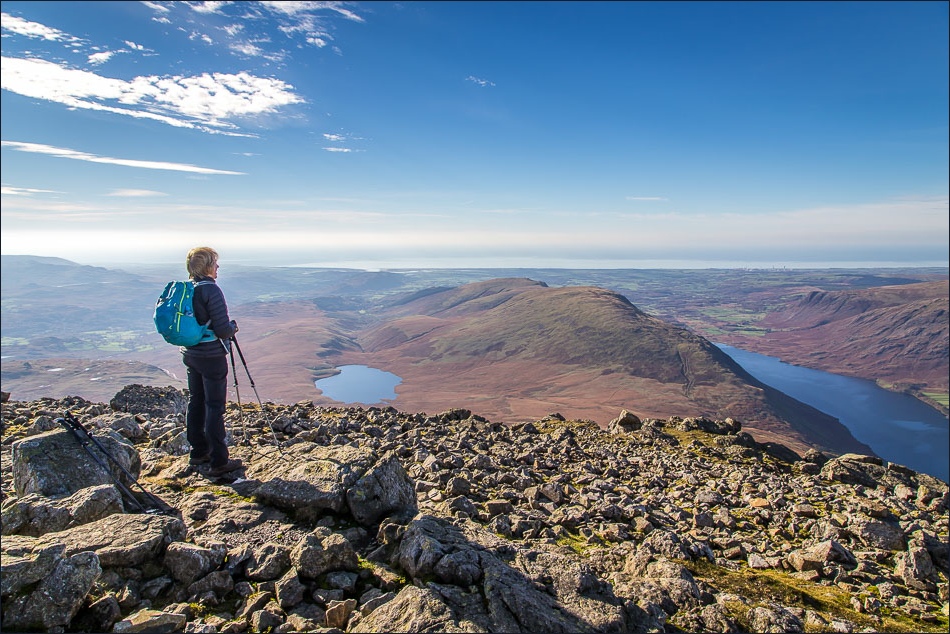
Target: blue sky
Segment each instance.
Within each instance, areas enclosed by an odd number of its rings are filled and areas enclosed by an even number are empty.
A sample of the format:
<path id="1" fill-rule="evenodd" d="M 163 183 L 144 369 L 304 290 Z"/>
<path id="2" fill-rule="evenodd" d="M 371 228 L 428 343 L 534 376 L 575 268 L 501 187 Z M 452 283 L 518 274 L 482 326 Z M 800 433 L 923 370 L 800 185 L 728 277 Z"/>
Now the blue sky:
<path id="1" fill-rule="evenodd" d="M 2 253 L 59 256 L 85 263 L 178 262 L 192 245 L 213 245 L 227 262 L 373 267 L 763 265 L 948 265 L 948 3 L 942 2 L 351 2 L 2 2 Z"/>

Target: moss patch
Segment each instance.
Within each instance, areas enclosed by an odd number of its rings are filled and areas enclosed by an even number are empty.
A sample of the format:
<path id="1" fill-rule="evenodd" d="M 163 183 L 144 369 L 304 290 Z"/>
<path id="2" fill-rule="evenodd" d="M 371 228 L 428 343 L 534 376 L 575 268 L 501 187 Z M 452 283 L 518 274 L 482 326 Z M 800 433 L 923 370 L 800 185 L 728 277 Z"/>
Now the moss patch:
<path id="1" fill-rule="evenodd" d="M 845 619 L 871 631 L 888 632 L 947 632 L 948 619 L 941 615 L 932 624 L 913 618 L 898 609 L 882 608 L 879 618 L 856 611 L 851 605 L 852 593 L 837 586 L 826 586 L 798 579 L 784 572 L 773 570 L 755 571 L 744 567 L 737 570 L 730 570 L 700 559 L 700 561 L 683 562 L 697 580 L 701 580 L 721 592 L 733 593 L 749 600 L 751 605 L 726 606 L 733 618 L 744 627 L 748 626 L 746 619 L 749 608 L 774 602 L 790 607 L 795 607 L 813 611 L 829 622 L 835 619 Z"/>

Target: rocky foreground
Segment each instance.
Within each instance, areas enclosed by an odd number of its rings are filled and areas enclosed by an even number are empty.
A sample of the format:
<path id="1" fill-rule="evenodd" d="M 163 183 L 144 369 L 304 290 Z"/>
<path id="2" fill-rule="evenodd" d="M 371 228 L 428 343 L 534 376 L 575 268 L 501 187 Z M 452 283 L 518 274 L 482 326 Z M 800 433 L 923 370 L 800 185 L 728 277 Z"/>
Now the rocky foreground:
<path id="1" fill-rule="evenodd" d="M 624 412 L 605 429 L 554 414 L 534 423 L 506 427 L 459 409 L 431 416 L 374 408 L 318 408 L 308 401 L 289 406 L 228 406 L 233 455 L 248 466 L 236 481 L 213 481 L 189 467 L 183 423 L 184 396 L 176 390 L 128 386 L 107 405 L 73 399 L 2 403 L 2 631 L 187 632 L 754 632 L 948 631 L 948 486 L 935 478 L 868 456 L 797 455 L 780 445 L 759 445 L 732 419 L 641 420 Z M 120 466 L 104 459 L 108 474 L 56 419 L 69 410 L 85 424 Z"/>

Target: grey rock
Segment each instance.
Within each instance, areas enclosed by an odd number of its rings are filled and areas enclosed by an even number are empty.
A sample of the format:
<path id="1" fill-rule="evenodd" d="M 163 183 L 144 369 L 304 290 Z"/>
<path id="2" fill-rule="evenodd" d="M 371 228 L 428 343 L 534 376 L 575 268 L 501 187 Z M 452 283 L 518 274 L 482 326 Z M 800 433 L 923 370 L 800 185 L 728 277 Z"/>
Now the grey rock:
<path id="1" fill-rule="evenodd" d="M 378 522 L 389 513 L 396 512 L 410 517 L 416 513 L 418 507 L 413 483 L 395 455 L 390 453 L 386 455 L 369 469 L 358 481 L 347 489 L 346 498 L 350 511 L 355 519 L 363 525 L 370 525 Z"/>
<path id="2" fill-rule="evenodd" d="M 255 611 L 251 616 L 249 624 L 252 632 L 268 632 L 273 630 L 283 624 L 285 619 L 285 615 L 276 602 L 271 601 L 260 610 Z"/>
<path id="3" fill-rule="evenodd" d="M 348 446 L 338 447 L 325 447 L 303 441 L 282 452 L 275 449 L 267 450 L 268 459 L 257 461 L 246 470 L 247 477 L 261 481 L 261 485 L 254 492 L 255 497 L 263 503 L 293 512 L 301 520 L 316 521 L 328 511 L 339 512 L 346 506 L 348 492 L 376 461 L 373 452 Z"/>
<path id="4" fill-rule="evenodd" d="M 62 559 L 66 549 L 63 543 L 40 543 L 34 538 L 9 536 L 3 539 L 3 551 L 0 557 L 0 595 L 6 597 L 17 594 L 20 590 L 45 578 L 53 571 Z"/>
<path id="5" fill-rule="evenodd" d="M 414 586 L 406 586 L 394 598 L 364 617 L 349 631 L 355 633 L 364 633 L 388 631 L 397 632 L 438 632 L 455 633 L 462 632 L 475 633 L 481 631 L 471 622 L 457 619 L 452 610 L 440 596 L 431 590 Z"/>
<path id="6" fill-rule="evenodd" d="M 168 544 L 183 539 L 186 530 L 180 519 L 166 516 L 138 514 L 114 514 L 100 520 L 58 532 L 48 533 L 38 538 L 38 543 L 45 544 L 63 543 L 66 548 L 66 555 L 87 551 L 96 552 L 103 567 L 136 566 L 162 556 Z"/>
<path id="7" fill-rule="evenodd" d="M 87 487 L 112 484 L 118 481 L 127 488 L 132 487 L 134 483 L 124 472 L 138 478 L 140 467 L 139 454 L 129 442 L 114 431 L 90 430 L 92 434 L 121 467 L 115 466 L 95 445 L 89 444 L 90 452 L 85 451 L 72 433 L 63 429 L 59 429 L 13 442 L 13 483 L 18 498 L 32 493 L 47 497 L 59 497 L 72 495 Z"/>
<path id="8" fill-rule="evenodd" d="M 130 634 L 139 633 L 160 634 L 170 633 L 184 630 L 187 619 L 186 615 L 149 609 L 142 609 L 115 624 L 112 631 L 116 634 Z"/>
<path id="9" fill-rule="evenodd" d="M 912 547 L 908 551 L 897 556 L 897 564 L 894 571 L 904 582 L 909 587 L 922 590 L 930 589 L 936 579 L 935 570 L 930 554 L 924 547 Z"/>
<path id="10" fill-rule="evenodd" d="M 8 631 L 18 631 L 39 629 L 49 631 L 55 628 L 63 628 L 67 626 L 82 606 L 86 596 L 101 573 L 99 558 L 92 552 L 81 552 L 58 560 L 55 567 L 30 593 L 17 597 L 4 610 L 2 620 L 3 628 Z"/>
<path id="11" fill-rule="evenodd" d="M 803 621 L 783 607 L 775 604 L 767 606 L 760 606 L 752 608 L 746 616 L 752 632 L 781 634 L 805 631 Z"/>
<path id="12" fill-rule="evenodd" d="M 147 433 L 132 414 L 111 414 L 109 415 L 99 416 L 88 421 L 88 426 L 94 426 L 100 429 L 108 429 L 117 433 L 121 436 L 132 441 L 143 439 L 147 437 Z"/>
<path id="13" fill-rule="evenodd" d="M 208 574 L 189 585 L 187 589 L 187 594 L 191 597 L 198 597 L 207 596 L 209 593 L 214 594 L 217 600 L 221 600 L 234 589 L 234 579 L 225 571 L 216 571 Z"/>
<path id="14" fill-rule="evenodd" d="M 847 526 L 847 530 L 857 537 L 862 544 L 869 548 L 894 551 L 905 550 L 907 546 L 903 530 L 896 523 L 872 520 L 858 515 L 850 519 Z"/>
<path id="15" fill-rule="evenodd" d="M 303 602 L 307 589 L 305 585 L 299 579 L 296 569 L 292 568 L 275 584 L 275 589 L 276 599 L 281 608 L 286 611 L 291 609 Z"/>
<path id="16" fill-rule="evenodd" d="M 608 423 L 607 431 L 611 433 L 627 433 L 639 430 L 642 426 L 642 420 L 634 414 L 626 410 L 622 410 L 619 416 Z"/>
<path id="17" fill-rule="evenodd" d="M 258 591 L 248 596 L 235 615 L 236 619 L 241 620 L 245 620 L 250 619 L 253 614 L 261 610 L 274 600 L 274 593 L 267 591 Z"/>
<path id="18" fill-rule="evenodd" d="M 844 454 L 825 463 L 821 470 L 821 476 L 828 480 L 849 484 L 873 487 L 885 476 L 886 470 L 881 459 L 871 456 L 865 456 L 857 454 Z"/>
<path id="19" fill-rule="evenodd" d="M 209 573 L 215 566 L 213 552 L 209 549 L 183 542 L 173 542 L 167 547 L 164 557 L 164 564 L 174 579 L 185 585 L 189 585 L 199 578 Z"/>
<path id="20" fill-rule="evenodd" d="M 2 513 L 3 535 L 16 534 L 38 536 L 94 521 L 115 513 L 125 512 L 120 492 L 113 485 L 101 485 L 84 488 L 70 496 L 59 498 L 50 498 L 35 494 L 30 494 L 4 502 Z"/>
<path id="21" fill-rule="evenodd" d="M 837 563 L 849 568 L 856 568 L 857 562 L 853 554 L 843 546 L 834 540 L 827 540 L 803 549 L 792 551 L 788 556 L 788 561 L 795 570 L 802 571 L 812 570 L 821 571 L 827 563 Z"/>
<path id="22" fill-rule="evenodd" d="M 265 581 L 278 579 L 292 567 L 291 552 L 289 548 L 280 544 L 269 542 L 253 550 L 246 564 L 245 571 L 247 578 L 253 581 Z"/>
<path id="23" fill-rule="evenodd" d="M 350 616 L 356 608 L 357 602 L 355 599 L 348 599 L 341 601 L 330 601 L 327 606 L 325 614 L 325 618 L 326 626 L 330 628 L 344 628 Z"/>
<path id="24" fill-rule="evenodd" d="M 359 563 L 357 554 L 350 543 L 340 533 L 331 533 L 319 530 L 306 536 L 298 542 L 291 552 L 290 558 L 299 575 L 305 579 L 314 579 L 327 572 L 338 570 L 346 570 L 353 571 L 358 570 Z"/>
<path id="25" fill-rule="evenodd" d="M 121 608 L 114 594 L 109 593 L 92 602 L 88 607 L 81 609 L 76 618 L 70 625 L 77 630 L 91 632 L 110 632 L 117 621 L 121 619 Z"/>
<path id="26" fill-rule="evenodd" d="M 184 415 L 187 407 L 187 397 L 179 390 L 171 386 L 162 388 L 137 384 L 132 384 L 125 387 L 117 393 L 110 402 L 110 407 L 116 411 L 148 415 L 153 418 L 161 418 L 172 415 Z"/>

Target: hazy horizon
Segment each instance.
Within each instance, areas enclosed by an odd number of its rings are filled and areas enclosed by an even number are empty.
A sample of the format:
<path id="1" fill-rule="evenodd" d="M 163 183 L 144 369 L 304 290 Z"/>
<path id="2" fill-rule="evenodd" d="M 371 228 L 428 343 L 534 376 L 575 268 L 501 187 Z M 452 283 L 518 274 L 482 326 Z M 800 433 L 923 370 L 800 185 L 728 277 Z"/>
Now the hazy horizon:
<path id="1" fill-rule="evenodd" d="M 565 260 L 554 266 L 547 262 L 521 258 L 497 260 L 491 264 L 475 261 L 413 260 L 382 260 L 374 261 L 357 259 L 334 261 L 294 261 L 279 257 L 268 258 L 239 259 L 222 257 L 221 261 L 226 273 L 228 266 L 243 267 L 258 267 L 340 269 L 371 271 L 392 270 L 396 271 L 442 269 L 446 270 L 479 269 L 489 270 L 496 269 L 563 269 L 588 270 L 659 269 L 682 270 L 713 269 L 743 270 L 874 269 L 935 269 L 950 271 L 950 263 L 937 261 L 929 262 L 884 262 L 880 261 L 808 262 L 768 262 L 733 260 L 610 260 L 599 259 Z M 52 257 L 70 261 L 76 264 L 109 268 L 121 268 L 183 267 L 184 255 L 180 258 L 150 261 L 144 260 L 133 261 L 93 258 L 70 258 L 59 255 L 45 255 L 26 253 L 4 253 L 3 256 L 37 257 Z"/>

